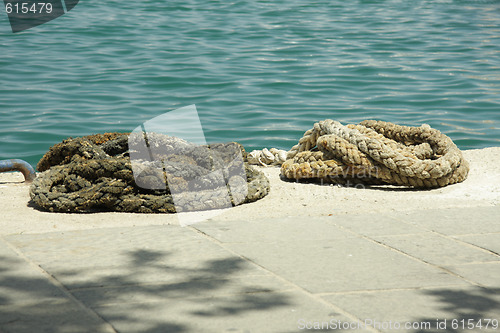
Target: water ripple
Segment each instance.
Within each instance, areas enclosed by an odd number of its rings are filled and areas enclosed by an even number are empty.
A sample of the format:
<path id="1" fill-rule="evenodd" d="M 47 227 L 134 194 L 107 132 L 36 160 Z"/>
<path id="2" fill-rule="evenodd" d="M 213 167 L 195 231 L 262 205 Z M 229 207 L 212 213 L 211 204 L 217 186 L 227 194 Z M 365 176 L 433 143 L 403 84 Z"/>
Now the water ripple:
<path id="1" fill-rule="evenodd" d="M 148 119 L 185 105 L 196 104 L 208 142 L 237 140 L 250 149 L 273 146 L 289 149 L 315 121 L 331 118 L 344 122 L 356 122 L 366 119 L 379 119 L 409 125 L 427 123 L 449 135 L 464 149 L 499 145 L 500 95 L 500 3 L 481 1 L 410 1 L 395 0 L 380 2 L 358 0 L 349 2 L 324 0 L 311 3 L 295 0 L 266 2 L 237 0 L 232 2 L 198 0 L 137 2 L 86 0 L 65 15 L 44 25 L 16 34 L 11 33 L 5 16 L 0 29 L 2 79 L 0 93 L 0 158 L 23 158 L 34 164 L 51 145 L 67 137 L 109 131 L 129 131 Z"/>

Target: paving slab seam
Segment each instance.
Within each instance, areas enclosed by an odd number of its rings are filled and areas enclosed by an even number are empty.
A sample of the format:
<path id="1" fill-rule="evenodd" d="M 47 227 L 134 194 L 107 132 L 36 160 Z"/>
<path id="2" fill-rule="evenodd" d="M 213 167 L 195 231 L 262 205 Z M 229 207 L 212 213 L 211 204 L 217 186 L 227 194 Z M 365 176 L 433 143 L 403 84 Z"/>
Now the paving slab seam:
<path id="1" fill-rule="evenodd" d="M 500 254 L 492 250 L 464 241 L 460 239 L 455 236 L 451 236 L 432 230 L 429 229 L 427 232 L 423 233 L 400 234 L 394 235 L 395 234 L 387 235 L 377 235 L 377 237 L 395 237 L 408 236 L 419 235 L 427 233 L 431 233 L 435 235 L 460 244 L 466 247 L 472 248 L 479 251 L 483 252 L 499 257 L 499 261 L 500 259 Z M 481 235 L 490 235 L 490 233 L 486 233 L 488 234 L 478 234 Z M 464 235 L 459 235 L 462 236 Z"/>
<path id="2" fill-rule="evenodd" d="M 487 264 L 491 264 L 500 265 L 500 261 L 483 261 L 481 262 L 471 262 L 467 263 L 455 264 L 452 266 L 466 266 L 470 265 Z"/>
<path id="3" fill-rule="evenodd" d="M 436 231 L 432 230 L 430 230 L 430 232 L 438 236 L 455 242 L 465 246 L 468 247 L 496 256 L 500 258 L 500 254 L 492 250 L 485 248 L 479 246 L 456 238 L 455 237 L 440 233 Z M 489 233 L 485 234 L 480 234 L 483 235 L 489 235 Z"/>
<path id="4" fill-rule="evenodd" d="M 474 244 L 461 240 L 457 237 L 469 236 L 474 235 L 494 235 L 498 234 L 500 237 L 500 233 L 496 232 L 490 233 L 468 234 L 463 234 L 451 236 L 439 232 L 431 229 L 427 229 L 423 227 L 416 225 L 411 224 L 401 219 L 395 217 L 389 216 L 390 218 L 414 227 L 425 230 L 436 235 L 461 244 L 475 249 L 484 252 L 500 257 L 500 254 L 492 250 L 484 248 Z M 379 237 L 388 237 L 395 236 L 397 235 L 379 235 Z M 418 233 L 406 234 L 409 235 L 416 235 L 420 233 Z M 407 236 L 399 234 L 396 236 Z"/>
<path id="5" fill-rule="evenodd" d="M 57 279 L 52 275 L 46 271 L 39 265 L 28 257 L 20 250 L 12 244 L 6 240 L 3 236 L 0 236 L 0 239 L 13 251 L 22 259 L 26 262 L 35 270 L 41 273 L 48 281 L 50 283 L 57 288 L 71 301 L 79 307 L 79 308 L 90 316 L 95 318 L 103 324 L 103 329 L 107 330 L 110 333 L 119 333 L 112 325 L 97 313 L 90 308 L 86 306 L 78 299 Z"/>
<path id="6" fill-rule="evenodd" d="M 500 232 L 490 232 L 488 233 L 472 233 L 456 235 L 455 235 L 449 237 L 460 237 L 475 236 L 492 235 L 496 235 L 500 236 Z"/>
<path id="7" fill-rule="evenodd" d="M 481 250 L 488 253 L 496 256 L 500 258 L 500 253 L 498 253 L 492 250 L 485 248 L 481 247 L 481 246 L 464 241 L 453 237 L 450 238 L 460 243 L 462 243 L 467 246 Z M 491 235 L 489 234 L 481 234 L 484 235 Z"/>
<path id="8" fill-rule="evenodd" d="M 411 227 L 420 229 L 426 231 L 435 232 L 440 233 L 436 231 L 420 225 L 409 222 L 404 218 L 399 215 L 393 217 L 390 213 L 384 212 L 379 214 L 385 214 L 389 218 L 398 222 L 403 223 Z M 410 213 L 414 213 L 418 212 L 419 213 L 427 211 L 435 211 L 435 208 L 430 208 L 428 209 L 424 208 L 414 212 L 414 210 L 406 212 L 408 216 Z M 468 210 L 474 209 L 498 207 L 498 205 L 492 205 L 490 206 L 475 206 L 467 207 Z M 482 235 L 486 233 L 469 233 L 465 234 L 455 235 L 457 236 Z M 500 234 L 500 232 L 488 232 L 487 234 Z M 396 210 L 392 213 L 398 213 Z M 398 212 L 403 214 L 403 211 Z M 377 213 L 379 212 L 374 212 Z"/>
<path id="9" fill-rule="evenodd" d="M 314 294 L 321 297 L 333 295 L 340 295 L 359 294 L 376 293 L 390 291 L 405 291 L 428 290 L 441 290 L 444 286 L 429 286 L 427 287 L 402 288 L 392 288 L 370 289 L 362 290 L 342 291 L 332 292 L 316 293 Z M 446 285 L 447 288 L 451 287 L 456 287 L 460 288 L 464 286 L 460 284 L 454 285 Z"/>
<path id="10" fill-rule="evenodd" d="M 417 257 L 415 257 L 401 250 L 387 245 L 381 242 L 376 242 L 378 241 L 372 240 L 377 243 L 378 243 L 383 246 L 385 246 L 410 258 L 438 269 L 444 271 L 444 272 L 461 279 L 475 286 L 477 286 L 483 288 L 487 288 L 487 287 L 469 279 L 465 278 L 465 277 L 454 272 L 444 267 L 436 265 Z"/>
<path id="11" fill-rule="evenodd" d="M 386 248 L 395 252 L 403 255 L 416 261 L 433 267 L 443 271 L 451 275 L 459 278 L 475 286 L 483 288 L 487 288 L 487 287 L 466 278 L 444 267 L 439 266 L 426 261 L 420 258 L 416 257 L 397 248 L 388 245 L 382 242 L 369 237 L 358 233 L 350 229 L 344 227 L 338 224 L 338 227 L 356 235 L 359 237 L 369 241 Z"/>
<path id="12" fill-rule="evenodd" d="M 264 270 L 270 274 L 274 277 L 288 285 L 290 285 L 293 289 L 322 304 L 345 316 L 354 322 L 362 322 L 362 320 L 349 312 L 339 307 L 334 304 L 327 301 L 313 293 L 312 293 L 290 281 L 263 266 L 225 246 L 223 242 L 220 241 L 206 233 L 200 230 L 193 226 L 189 226 L 188 228 L 201 235 L 215 244 L 216 244 L 234 255 Z M 367 327 L 366 329 L 371 332 L 382 333 L 382 332 L 376 329 L 371 327 Z"/>

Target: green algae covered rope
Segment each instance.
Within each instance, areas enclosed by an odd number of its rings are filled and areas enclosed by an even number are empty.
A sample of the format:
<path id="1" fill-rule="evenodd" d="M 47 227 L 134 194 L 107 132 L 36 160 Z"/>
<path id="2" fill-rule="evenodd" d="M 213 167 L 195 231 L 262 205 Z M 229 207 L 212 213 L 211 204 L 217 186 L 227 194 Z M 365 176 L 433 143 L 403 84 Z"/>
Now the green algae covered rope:
<path id="1" fill-rule="evenodd" d="M 177 138 L 160 135 L 150 136 L 149 144 L 182 147 L 182 154 L 171 154 L 162 158 L 169 159 L 169 163 L 162 164 L 162 160 L 142 161 L 147 171 L 140 180 L 142 184 L 165 184 L 163 190 L 157 186 L 145 187 L 138 186 L 129 155 L 128 143 L 129 136 L 125 134 L 107 134 L 66 140 L 52 147 L 39 162 L 38 168 L 41 172 L 30 188 L 32 204 L 44 210 L 56 212 L 83 212 L 110 211 L 148 213 L 170 213 L 216 209 L 255 201 L 267 195 L 270 189 L 268 180 L 263 173 L 245 163 L 242 158 L 234 159 L 235 152 L 245 154 L 243 147 L 236 143 L 197 146 Z M 181 193 L 175 201 L 172 193 Z M 234 172 L 234 170 L 243 170 L 243 174 Z M 198 182 L 189 182 L 196 178 Z M 152 143 L 153 136 L 156 141 Z"/>

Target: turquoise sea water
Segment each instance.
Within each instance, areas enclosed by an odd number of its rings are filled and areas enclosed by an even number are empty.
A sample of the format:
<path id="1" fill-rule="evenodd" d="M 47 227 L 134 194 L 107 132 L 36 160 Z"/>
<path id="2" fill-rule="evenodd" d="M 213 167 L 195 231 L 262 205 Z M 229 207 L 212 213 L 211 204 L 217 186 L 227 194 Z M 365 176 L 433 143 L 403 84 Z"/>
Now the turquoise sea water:
<path id="1" fill-rule="evenodd" d="M 49 147 L 67 137 L 110 131 L 130 131 L 142 123 L 165 112 L 191 104 L 196 104 L 208 142 L 239 140 L 248 150 L 265 147 L 290 148 L 314 122 L 328 118 L 347 123 L 370 119 L 378 119 L 408 125 L 427 123 L 447 134 L 463 149 L 500 146 L 500 1 L 305 1 L 291 0 L 261 1 L 256 0 L 238 1 L 192 0 L 151 1 L 82 0 L 73 10 L 51 22 L 13 35 L 5 11 L 0 14 L 0 159 L 22 158 L 34 165 Z"/>

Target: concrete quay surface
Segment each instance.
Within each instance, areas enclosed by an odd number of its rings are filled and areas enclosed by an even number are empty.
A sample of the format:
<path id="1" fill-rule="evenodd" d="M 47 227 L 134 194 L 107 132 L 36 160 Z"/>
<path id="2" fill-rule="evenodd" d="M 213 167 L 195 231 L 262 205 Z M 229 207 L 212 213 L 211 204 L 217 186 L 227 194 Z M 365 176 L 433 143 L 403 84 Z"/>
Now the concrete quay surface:
<path id="1" fill-rule="evenodd" d="M 418 191 L 393 188 L 345 188 L 284 182 L 278 178 L 279 170 L 272 168 L 262 169 L 270 178 L 272 187 L 269 196 L 254 203 L 230 209 L 211 219 L 185 227 L 179 226 L 174 215 L 152 215 L 107 213 L 85 214 L 58 214 L 38 211 L 29 205 L 28 187 L 17 173 L 0 174 L 1 221 L 0 242 L 0 332 L 367 332 L 500 332 L 500 147 L 463 152 L 472 167 L 466 182 L 441 189 Z"/>

